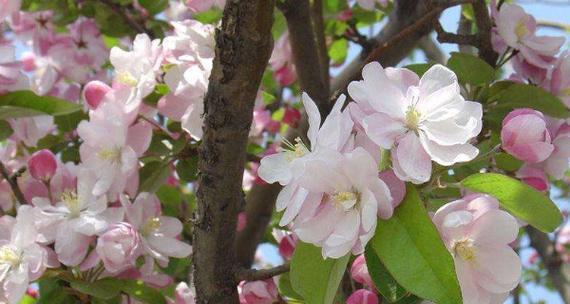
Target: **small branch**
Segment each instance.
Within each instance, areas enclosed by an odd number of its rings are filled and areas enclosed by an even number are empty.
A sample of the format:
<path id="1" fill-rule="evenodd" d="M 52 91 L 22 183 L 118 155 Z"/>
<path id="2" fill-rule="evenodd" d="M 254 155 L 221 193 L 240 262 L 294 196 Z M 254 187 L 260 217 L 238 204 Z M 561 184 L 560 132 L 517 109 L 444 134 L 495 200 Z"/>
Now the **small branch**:
<path id="1" fill-rule="evenodd" d="M 472 34 L 457 34 L 446 32 L 443 28 L 439 20 L 434 20 L 433 25 L 435 30 L 437 34 L 437 40 L 442 43 L 450 43 L 462 45 L 469 45 L 473 46 L 478 47 L 480 46 L 479 41 L 477 36 Z"/>
<path id="2" fill-rule="evenodd" d="M 136 21 L 128 14 L 124 11 L 122 6 L 118 4 L 114 3 L 110 0 L 100 0 L 99 2 L 103 4 L 113 11 L 116 14 L 120 17 L 137 33 L 146 33 L 151 39 L 154 38 L 154 34 L 146 29 L 142 24 Z"/>
<path id="3" fill-rule="evenodd" d="M 27 169 L 23 168 L 17 171 L 14 175 L 10 176 L 10 175 L 7 169 L 1 161 L 0 163 L 0 172 L 2 176 L 9 184 L 15 197 L 22 204 L 26 204 L 28 203 L 23 194 L 17 182 L 18 177 Z"/>
<path id="4" fill-rule="evenodd" d="M 563 23 L 559 22 L 549 21 L 543 20 L 541 20 L 537 22 L 537 25 L 540 27 L 550 28 L 552 29 L 561 30 L 566 32 L 570 32 L 570 24 Z"/>
<path id="5" fill-rule="evenodd" d="M 418 46 L 424 53 L 427 59 L 435 62 L 445 64 L 446 60 L 446 56 L 430 36 L 426 36 L 418 41 Z"/>
<path id="6" fill-rule="evenodd" d="M 252 281 L 263 280 L 271 278 L 287 272 L 291 269 L 289 263 L 285 263 L 285 264 L 268 269 L 263 269 L 259 270 L 253 269 L 241 269 L 236 272 L 236 279 L 239 283 L 239 281 Z"/>

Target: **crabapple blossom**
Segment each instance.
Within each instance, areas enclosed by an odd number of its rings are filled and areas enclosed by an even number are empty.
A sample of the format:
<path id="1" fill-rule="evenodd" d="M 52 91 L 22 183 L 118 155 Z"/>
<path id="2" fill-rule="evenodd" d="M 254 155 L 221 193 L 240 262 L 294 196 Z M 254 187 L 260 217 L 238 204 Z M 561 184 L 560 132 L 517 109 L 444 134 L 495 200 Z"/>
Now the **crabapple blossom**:
<path id="1" fill-rule="evenodd" d="M 57 162 L 53 153 L 50 150 L 44 149 L 34 153 L 28 161 L 28 168 L 32 177 L 39 180 L 46 181 L 52 178 L 56 172 L 57 166 Z"/>
<path id="2" fill-rule="evenodd" d="M 161 61 L 161 54 L 160 39 L 151 40 L 146 34 L 138 34 L 133 41 L 132 51 L 125 51 L 118 47 L 113 47 L 110 52 L 110 61 L 115 69 L 115 75 L 114 84 L 121 86 L 132 88 L 132 98 L 144 98 L 153 91 L 156 84 L 156 74 L 159 70 Z"/>
<path id="3" fill-rule="evenodd" d="M 561 228 L 557 235 L 556 240 L 555 248 L 556 250 L 560 255 L 564 262 L 568 263 L 569 261 L 570 263 L 570 252 L 569 248 L 570 244 L 570 225 L 565 225 L 565 226 Z"/>
<path id="4" fill-rule="evenodd" d="M 181 282 L 176 286 L 175 291 L 175 299 L 174 304 L 195 304 L 195 297 L 194 293 L 190 287 L 184 282 Z"/>
<path id="5" fill-rule="evenodd" d="M 516 4 L 504 3 L 496 14 L 495 21 L 497 28 L 497 32 L 507 46 L 519 51 L 521 55 L 526 61 L 535 66 L 547 68 L 552 64 L 553 56 L 557 54 L 565 40 L 563 37 L 537 36 L 536 31 L 537 26 L 534 17 L 526 13 L 522 7 Z M 498 50 L 497 51 L 502 52 L 505 50 Z"/>
<path id="6" fill-rule="evenodd" d="M 278 294 L 277 287 L 273 279 L 266 279 L 268 280 L 250 281 L 252 282 L 243 281 L 238 285 L 238 289 L 240 304 L 269 304 L 273 303 L 277 300 Z"/>
<path id="7" fill-rule="evenodd" d="M 570 107 L 570 51 L 564 51 L 561 55 L 557 60 L 553 69 L 552 72 L 550 84 L 550 89 L 553 94 L 557 96 L 565 103 L 567 107 Z"/>
<path id="8" fill-rule="evenodd" d="M 502 148 L 510 154 L 521 160 L 531 163 L 536 163 L 541 162 L 548 158 L 555 148 L 551 143 L 551 139 L 550 134 L 547 128 L 545 119 L 542 113 L 531 109 L 518 109 L 509 113 L 503 120 L 501 134 Z"/>
<path id="9" fill-rule="evenodd" d="M 21 0 L 1 0 L 0 3 L 0 22 L 3 22 L 2 21 L 13 13 L 18 12 L 20 8 L 21 4 Z"/>
<path id="10" fill-rule="evenodd" d="M 431 161 L 446 166 L 471 160 L 478 154 L 478 149 L 468 142 L 479 133 L 482 127 L 482 107 L 479 103 L 464 100 L 460 93 L 457 77 L 452 71 L 441 65 L 434 65 L 418 80 L 403 73 L 384 70 L 379 63 L 373 62 L 365 66 L 362 72 L 364 80 L 352 82 L 347 89 L 353 99 L 365 109 L 364 114 L 371 109 L 373 113 L 364 117 L 361 123 L 367 135 L 382 148 L 391 150 L 392 162 L 394 172 L 400 179 L 418 184 L 428 181 L 431 175 L 432 167 Z"/>
<path id="11" fill-rule="evenodd" d="M 370 291 L 366 289 L 358 289 L 349 296 L 346 302 L 348 304 L 378 304 L 379 302 L 378 297 L 375 293 Z"/>
<path id="12" fill-rule="evenodd" d="M 332 150 L 321 156 L 313 158 L 310 167 L 311 174 L 299 181 L 302 186 L 296 192 L 291 200 L 293 204 L 287 208 L 294 208 L 297 204 L 302 206 L 298 216 L 293 222 L 292 229 L 302 241 L 315 244 L 322 248 L 323 257 L 339 258 L 350 252 L 356 255 L 363 253 L 364 248 L 375 232 L 376 224 L 378 216 L 384 219 L 390 218 L 393 212 L 390 191 L 384 182 L 379 178 L 374 160 L 363 148 L 359 147 L 349 153 L 342 154 Z M 280 225 L 287 224 L 283 216 Z"/>
<path id="13" fill-rule="evenodd" d="M 226 0 L 186 0 L 186 4 L 190 9 L 191 11 L 196 12 L 201 12 L 206 11 L 212 8 L 212 7 L 216 7 L 220 9 L 223 9 L 226 3 Z"/>
<path id="14" fill-rule="evenodd" d="M 549 190 L 549 182 L 547 177 L 544 171 L 539 167 L 527 164 L 524 164 L 516 173 L 516 177 L 527 184 L 540 191 L 544 192 Z"/>
<path id="15" fill-rule="evenodd" d="M 363 254 L 356 257 L 352 264 L 350 271 L 351 276 L 356 282 L 374 289 L 375 287 L 374 283 L 369 273 L 365 258 Z"/>
<path id="16" fill-rule="evenodd" d="M 433 220 L 447 248 L 453 256 L 455 267 L 460 285 L 464 303 L 468 304 L 501 303 L 506 299 L 510 291 L 518 285 L 521 277 L 521 261 L 509 244 L 517 238 L 519 227 L 516 219 L 505 211 L 499 210 L 499 202 L 494 198 L 487 195 L 472 195 L 462 199 L 446 204 L 435 213 Z"/>
<path id="17" fill-rule="evenodd" d="M 39 279 L 47 267 L 48 263 L 48 253 L 46 249 L 35 242 L 37 234 L 34 225 L 34 212 L 30 206 L 21 206 L 18 210 L 18 215 L 16 219 L 7 231 L 3 231 L 0 243 L 0 300 L 4 303 L 15 304 L 20 302 L 26 291 L 30 282 Z M 4 216 L 2 222 L 8 217 Z"/>
<path id="18" fill-rule="evenodd" d="M 276 229 L 274 228 L 272 232 L 273 237 L 274 237 L 278 244 L 278 252 L 284 259 L 289 260 L 292 258 L 295 249 L 298 241 L 298 237 L 294 234 L 290 232 L 283 230 Z"/>
<path id="19" fill-rule="evenodd" d="M 289 34 L 290 33 L 286 32 L 275 42 L 275 46 L 271 57 L 269 62 L 275 74 L 274 75 L 276 79 L 281 85 L 286 86 L 293 84 L 297 78 L 295 66 L 293 60 L 293 55 L 291 45 L 289 39 Z"/>
<path id="20" fill-rule="evenodd" d="M 548 128 L 554 149 L 551 155 L 546 160 L 539 164 L 544 170 L 547 173 L 551 176 L 557 179 L 561 179 L 570 166 L 569 160 L 570 156 L 570 125 L 562 119 L 548 119 Z"/>
<path id="21" fill-rule="evenodd" d="M 142 254 L 147 255 L 157 260 L 159 264 L 164 265 L 168 263 L 168 257 L 183 258 L 191 254 L 192 250 L 191 246 L 176 239 L 183 229 L 182 224 L 178 219 L 171 217 L 161 215 L 160 207 L 160 203 L 155 195 L 143 192 L 139 194 L 132 204 L 127 197 L 123 195 L 120 198 L 121 203 L 125 210 L 127 220 L 138 232 L 140 236 L 140 244 Z"/>
<path id="22" fill-rule="evenodd" d="M 117 273 L 129 267 L 133 267 L 134 266 L 139 253 L 140 237 L 138 233 L 130 223 L 120 222 L 110 226 L 107 231 L 98 237 L 97 244 L 95 249 L 98 256 L 102 261 L 106 270 L 112 273 Z"/>
<path id="23" fill-rule="evenodd" d="M 26 12 L 20 11 L 10 15 L 9 22 L 10 27 L 19 39 L 26 42 L 30 41 L 36 55 L 45 56 L 55 41 L 55 34 L 53 20 L 53 11 Z"/>
<path id="24" fill-rule="evenodd" d="M 108 85 L 100 81 L 91 81 L 85 85 L 83 92 L 83 98 L 88 106 L 91 110 L 95 110 L 103 100 L 105 96 L 111 89 Z"/>
<path id="25" fill-rule="evenodd" d="M 69 266 L 75 266 L 82 262 L 87 253 L 89 244 L 93 237 L 107 229 L 108 225 L 120 221 L 123 217 L 123 211 L 119 208 L 107 208 L 107 199 L 103 196 L 96 197 L 92 193 L 92 188 L 96 181 L 90 170 L 84 168 L 79 171 L 76 191 L 63 192 L 56 203 L 52 204 L 49 198 L 35 197 L 31 203 L 38 208 L 44 220 L 36 222 L 41 237 L 49 242 L 55 241 L 55 251 L 60 262 Z"/>
<path id="26" fill-rule="evenodd" d="M 391 204 L 395 208 L 402 202 L 406 194 L 406 188 L 405 183 L 398 178 L 395 174 L 393 170 L 386 170 L 379 173 L 379 178 L 387 185 L 390 190 L 392 198 Z"/>
<path id="27" fill-rule="evenodd" d="M 56 127 L 52 116 L 44 115 L 39 116 L 18 118 L 8 120 L 14 132 L 13 137 L 16 141 L 21 141 L 27 146 L 31 147 L 35 147 L 40 139 L 44 137 L 53 131 Z"/>
<path id="28" fill-rule="evenodd" d="M 14 46 L 8 45 L 4 45 L 0 44 L 0 94 L 7 92 L 19 90 L 23 90 L 29 87 L 29 80 L 20 70 L 22 63 L 16 60 L 16 50 Z"/>

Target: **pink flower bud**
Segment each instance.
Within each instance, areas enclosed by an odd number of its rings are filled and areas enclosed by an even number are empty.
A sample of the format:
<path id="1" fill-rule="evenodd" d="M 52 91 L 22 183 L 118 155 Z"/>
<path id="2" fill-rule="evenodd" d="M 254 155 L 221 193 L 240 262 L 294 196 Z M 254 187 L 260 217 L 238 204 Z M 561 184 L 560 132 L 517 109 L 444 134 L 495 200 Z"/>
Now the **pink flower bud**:
<path id="1" fill-rule="evenodd" d="M 353 18 L 353 13 L 351 9 L 347 9 L 342 11 L 337 15 L 337 19 L 340 21 L 348 21 Z"/>
<path id="2" fill-rule="evenodd" d="M 543 192 L 548 191 L 549 187 L 549 182 L 547 177 L 544 171 L 540 168 L 528 165 L 525 165 L 519 169 L 516 173 L 516 177 L 518 178 L 527 184 L 538 190 Z"/>
<path id="3" fill-rule="evenodd" d="M 53 177 L 56 171 L 57 167 L 57 162 L 53 153 L 50 150 L 44 149 L 34 153 L 28 161 L 28 166 L 30 173 L 35 179 L 47 181 Z"/>
<path id="4" fill-rule="evenodd" d="M 241 304 L 272 304 L 277 300 L 278 296 L 278 292 L 277 287 L 273 279 L 266 279 L 268 280 L 248 282 L 243 281 L 239 284 L 238 289 L 240 301 Z"/>
<path id="5" fill-rule="evenodd" d="M 291 107 L 286 107 L 282 122 L 292 127 L 293 128 L 297 128 L 299 122 L 301 118 L 301 114 L 299 110 L 295 108 Z"/>
<path id="6" fill-rule="evenodd" d="M 287 260 L 291 259 L 297 244 L 298 239 L 296 235 L 290 233 L 286 235 L 280 240 L 278 247 L 279 252 L 283 258 Z"/>
<path id="7" fill-rule="evenodd" d="M 548 158 L 555 148 L 551 143 L 551 137 L 546 124 L 543 114 L 532 109 L 517 109 L 508 114 L 503 121 L 501 133 L 502 146 L 505 151 L 519 159 L 531 163 L 536 163 L 541 162 Z"/>
<path id="8" fill-rule="evenodd" d="M 354 261 L 351 267 L 351 276 L 355 281 L 368 287 L 374 288 L 374 284 L 369 274 L 364 255 L 359 255 Z"/>
<path id="9" fill-rule="evenodd" d="M 21 60 L 22 62 L 22 69 L 26 72 L 30 72 L 36 69 L 35 61 L 35 57 L 34 53 L 30 52 L 25 52 L 22 56 Z"/>
<path id="10" fill-rule="evenodd" d="M 175 293 L 175 300 L 174 304 L 195 304 L 194 294 L 193 292 L 188 286 L 185 282 L 181 282 L 176 286 Z"/>
<path id="11" fill-rule="evenodd" d="M 364 289 L 359 289 L 350 295 L 346 302 L 348 304 L 378 304 L 378 298 L 376 294 L 368 290 Z"/>
<path id="12" fill-rule="evenodd" d="M 100 81 L 95 80 L 87 83 L 83 92 L 84 98 L 89 108 L 93 110 L 97 108 L 102 101 L 104 97 L 111 89 L 108 85 Z"/>
<path id="13" fill-rule="evenodd" d="M 107 271 L 114 273 L 124 270 L 134 265 L 139 253 L 140 237 L 135 228 L 128 223 L 122 222 L 113 225 L 103 234 L 99 237 L 97 242 L 96 251 L 103 263 Z"/>

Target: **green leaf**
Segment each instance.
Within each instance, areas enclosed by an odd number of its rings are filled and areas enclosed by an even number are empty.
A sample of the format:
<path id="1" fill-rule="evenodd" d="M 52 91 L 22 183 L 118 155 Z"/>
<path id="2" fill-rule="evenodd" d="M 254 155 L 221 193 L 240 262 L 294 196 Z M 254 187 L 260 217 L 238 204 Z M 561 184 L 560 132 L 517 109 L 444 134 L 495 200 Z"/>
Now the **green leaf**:
<path id="1" fill-rule="evenodd" d="M 290 280 L 294 291 L 301 295 L 307 304 L 332 304 L 349 259 L 349 255 L 338 259 L 323 259 L 321 249 L 310 244 L 300 242 L 297 246 L 291 262 Z"/>
<path id="2" fill-rule="evenodd" d="M 515 158 L 515 157 L 507 153 L 499 152 L 501 153 L 498 153 L 494 156 L 497 167 L 502 170 L 511 172 L 516 171 L 524 164 L 524 162 Z"/>
<path id="3" fill-rule="evenodd" d="M 428 62 L 430 63 L 412 64 L 411 64 L 404 67 L 412 71 L 418 75 L 420 77 L 422 77 L 425 72 L 435 64 L 434 62 Z"/>
<path id="4" fill-rule="evenodd" d="M 185 182 L 191 182 L 197 180 L 198 166 L 198 158 L 196 154 L 192 156 L 181 160 L 176 164 L 176 171 L 181 180 Z"/>
<path id="5" fill-rule="evenodd" d="M 52 96 L 39 96 L 31 91 L 14 91 L 0 96 L 0 120 L 9 118 L 35 116 L 45 114 L 56 116 L 68 114 L 81 110 L 81 106 Z"/>
<path id="6" fill-rule="evenodd" d="M 331 60 L 335 63 L 342 63 L 346 59 L 348 51 L 348 41 L 345 39 L 340 39 L 335 41 L 331 44 L 331 45 L 328 52 Z"/>
<path id="7" fill-rule="evenodd" d="M 1 121 L 0 119 L 0 141 L 2 141 L 6 139 L 13 134 L 13 131 L 10 125 L 7 121 Z"/>
<path id="8" fill-rule="evenodd" d="M 119 295 L 123 284 L 123 282 L 119 280 L 110 278 L 106 278 L 93 282 L 73 281 L 69 284 L 72 288 L 80 292 L 97 298 L 106 300 L 114 298 Z"/>
<path id="9" fill-rule="evenodd" d="M 492 82 L 495 77 L 495 69 L 480 58 L 466 53 L 452 52 L 447 65 L 451 70 L 455 72 L 459 79 L 460 83 L 467 83 L 473 85 L 480 85 Z"/>
<path id="10" fill-rule="evenodd" d="M 75 130 L 80 122 L 83 120 L 88 120 L 88 114 L 82 111 L 77 111 L 75 112 L 55 117 L 54 121 L 58 128 L 62 132 L 69 132 Z"/>
<path id="11" fill-rule="evenodd" d="M 144 166 L 140 171 L 140 183 L 139 187 L 141 192 L 147 192 L 154 193 L 167 179 L 170 173 L 170 171 L 167 164 L 163 162 L 159 161 L 151 161 Z"/>
<path id="12" fill-rule="evenodd" d="M 370 275 L 374 283 L 376 288 L 388 302 L 392 303 L 397 301 L 403 298 L 409 294 L 402 286 L 398 284 L 396 280 L 392 277 L 386 268 L 379 259 L 374 251 L 371 247 L 367 247 L 365 253 L 366 264 Z"/>
<path id="13" fill-rule="evenodd" d="M 141 6 L 145 8 L 150 15 L 155 15 L 163 11 L 167 8 L 168 4 L 168 0 L 138 0 L 138 2 Z"/>
<path id="14" fill-rule="evenodd" d="M 221 10 L 216 9 L 212 9 L 207 11 L 198 13 L 193 15 L 192 18 L 202 23 L 209 24 L 217 23 L 221 18 L 223 13 Z"/>
<path id="15" fill-rule="evenodd" d="M 375 235 L 367 246 L 371 247 L 396 281 L 407 290 L 420 297 L 442 304 L 462 304 L 461 294 L 454 267 L 453 259 L 447 250 L 421 201 L 417 191 L 414 187 L 408 184 L 406 197 L 390 219 L 378 221 Z"/>
<path id="16" fill-rule="evenodd" d="M 496 108 L 510 111 L 517 108 L 532 108 L 550 116 L 560 118 L 566 118 L 570 116 L 570 113 L 560 99 L 541 88 L 532 85 L 524 84 L 513 84 L 500 91 L 496 96 L 498 103 Z"/>
<path id="17" fill-rule="evenodd" d="M 291 283 L 289 273 L 285 273 L 279 276 L 278 285 L 279 293 L 282 295 L 292 299 L 302 299 L 302 296 L 301 296 L 296 292 L 295 291 L 291 285 Z"/>
<path id="18" fill-rule="evenodd" d="M 124 285 L 121 287 L 122 291 L 126 293 L 132 297 L 144 303 L 153 304 L 167 304 L 165 297 L 158 291 L 146 285 L 141 281 L 129 280 L 124 282 Z"/>
<path id="19" fill-rule="evenodd" d="M 477 173 L 464 179 L 461 183 L 464 187 L 472 191 L 489 194 L 498 199 L 502 207 L 517 217 L 540 230 L 544 232 L 553 232 L 562 222 L 562 214 L 556 205 L 544 194 L 538 191 L 530 186 L 515 179 L 504 175 L 493 173 Z"/>
<path id="20" fill-rule="evenodd" d="M 71 304 L 79 302 L 67 292 L 63 288 L 60 281 L 56 279 L 52 278 L 50 279 L 42 279 L 38 282 L 39 288 L 39 292 L 40 296 L 36 304 Z"/>
<path id="21" fill-rule="evenodd" d="M 38 301 L 36 299 L 28 295 L 24 295 L 24 297 L 20 300 L 19 304 L 34 304 Z"/>

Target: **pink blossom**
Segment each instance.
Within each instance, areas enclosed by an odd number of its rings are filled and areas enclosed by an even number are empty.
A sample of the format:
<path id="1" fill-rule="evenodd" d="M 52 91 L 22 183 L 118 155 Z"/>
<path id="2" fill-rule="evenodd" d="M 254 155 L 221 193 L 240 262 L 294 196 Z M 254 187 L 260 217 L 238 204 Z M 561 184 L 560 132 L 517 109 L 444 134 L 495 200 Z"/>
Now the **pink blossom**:
<path id="1" fill-rule="evenodd" d="M 5 238 L 5 233 L 0 241 L 0 300 L 4 303 L 14 304 L 19 303 L 26 292 L 30 282 L 39 279 L 47 268 L 48 260 L 48 253 L 46 249 L 35 242 L 37 233 L 34 227 L 35 216 L 31 207 L 25 205 L 18 208 L 18 215 L 13 226 L 10 227 L 9 238 Z"/>
<path id="2" fill-rule="evenodd" d="M 103 100 L 104 96 L 112 89 L 108 85 L 100 81 L 92 81 L 86 84 L 83 93 L 83 97 L 85 101 L 91 110 L 95 110 Z"/>
<path id="3" fill-rule="evenodd" d="M 26 72 L 30 72 L 36 69 L 36 66 L 35 61 L 36 57 L 34 53 L 32 52 L 24 52 L 21 57 L 22 65 L 23 70 Z"/>
<path id="4" fill-rule="evenodd" d="M 174 304 L 195 304 L 195 294 L 193 290 L 184 282 L 181 282 L 176 286 L 175 291 L 175 300 Z"/>
<path id="5" fill-rule="evenodd" d="M 276 240 L 278 244 L 278 249 L 279 253 L 284 259 L 289 260 L 292 258 L 295 249 L 298 241 L 298 237 L 294 234 L 285 230 L 275 229 L 275 227 L 272 231 L 272 235 Z"/>
<path id="6" fill-rule="evenodd" d="M 516 219 L 505 211 L 499 210 L 499 202 L 494 198 L 487 195 L 478 195 L 462 199 L 446 204 L 435 213 L 433 220 L 445 244 L 452 255 L 455 263 L 455 267 L 461 288 L 463 300 L 466 304 L 502 303 L 507 297 L 510 291 L 518 285 L 521 277 L 521 261 L 515 252 L 509 245 L 517 238 L 519 227 Z"/>
<path id="7" fill-rule="evenodd" d="M 289 33 L 285 32 L 275 43 L 274 49 L 271 57 L 269 62 L 272 68 L 275 73 L 275 77 L 280 84 L 284 86 L 290 85 L 296 81 L 297 77 L 295 66 L 293 60 L 293 55 L 292 50 L 289 39 Z"/>
<path id="8" fill-rule="evenodd" d="M 365 66 L 362 73 L 364 80 L 352 82 L 348 88 L 349 93 L 362 108 L 365 115 L 361 122 L 366 133 L 372 141 L 382 148 L 391 150 L 393 170 L 400 179 L 418 184 L 424 183 L 430 179 L 432 168 L 432 160 L 444 166 L 471 160 L 478 154 L 478 149 L 470 144 L 470 140 L 480 132 L 482 127 L 482 107 L 479 103 L 464 100 L 460 93 L 460 89 L 456 75 L 452 71 L 441 65 L 435 65 L 428 70 L 421 79 L 411 77 L 406 73 L 395 70 L 384 70 L 378 62 L 372 62 Z"/>
<path id="9" fill-rule="evenodd" d="M 21 0 L 0 0 L 0 22 L 3 22 L 5 18 L 11 15 L 11 14 L 19 11 L 21 4 Z"/>
<path id="10" fill-rule="evenodd" d="M 222 10 L 225 6 L 226 0 L 186 0 L 186 4 L 190 9 L 192 11 L 197 13 L 200 12 L 206 11 L 210 9 L 215 6 L 216 7 Z"/>
<path id="11" fill-rule="evenodd" d="M 387 185 L 390 190 L 392 197 L 391 205 L 395 208 L 402 202 L 406 194 L 406 188 L 405 183 L 398 178 L 395 174 L 393 170 L 386 170 L 379 173 L 379 178 Z"/>
<path id="12" fill-rule="evenodd" d="M 32 177 L 39 180 L 46 181 L 50 180 L 54 175 L 56 171 L 57 167 L 57 162 L 53 153 L 50 150 L 44 149 L 34 153 L 28 161 L 28 168 Z"/>
<path id="13" fill-rule="evenodd" d="M 565 263 L 566 263 L 570 262 L 570 229 L 570 225 L 565 225 L 565 226 L 561 228 L 557 235 L 555 248 L 557 252 L 558 252 Z"/>
<path id="14" fill-rule="evenodd" d="M 299 110 L 293 107 L 287 106 L 285 108 L 285 112 L 283 117 L 282 122 L 288 125 L 293 128 L 297 128 L 299 122 L 301 118 L 301 114 Z"/>
<path id="15" fill-rule="evenodd" d="M 45 115 L 40 115 L 42 116 L 27 117 L 11 119 L 8 120 L 14 132 L 12 136 L 14 140 L 23 142 L 26 145 L 30 147 L 35 147 L 40 139 L 44 137 L 50 133 L 56 128 L 53 117 Z"/>
<path id="16" fill-rule="evenodd" d="M 553 69 L 552 72 L 550 84 L 550 89 L 553 94 L 557 96 L 565 103 L 567 107 L 570 107 L 570 51 L 565 51 L 557 60 Z"/>
<path id="17" fill-rule="evenodd" d="M 105 197 L 94 197 L 91 190 L 95 181 L 93 174 L 84 168 L 79 174 L 77 184 L 77 191 L 63 192 L 54 206 L 48 198 L 38 197 L 34 198 L 32 202 L 42 214 L 42 220 L 35 223 L 40 233 L 40 237 L 48 242 L 55 241 L 55 248 L 59 261 L 68 266 L 75 266 L 80 264 L 86 256 L 89 245 L 94 236 L 104 231 L 109 225 L 119 221 L 123 218 L 123 211 L 118 208 L 107 208 L 107 202 Z"/>
<path id="18" fill-rule="evenodd" d="M 19 39 L 26 41 L 31 41 L 35 53 L 41 56 L 47 55 L 48 49 L 52 46 L 55 41 L 56 35 L 54 30 L 53 17 L 53 12 L 49 11 L 27 12 L 20 11 L 12 14 L 9 20 L 10 27 Z"/>
<path id="19" fill-rule="evenodd" d="M 526 164 L 516 172 L 516 177 L 539 191 L 545 192 L 549 190 L 549 182 L 544 171 L 539 167 Z"/>
<path id="20" fill-rule="evenodd" d="M 356 0 L 356 1 L 360 7 L 366 10 L 373 10 L 375 7 L 376 3 L 380 4 L 383 7 L 387 6 L 388 2 L 388 0 Z"/>
<path id="21" fill-rule="evenodd" d="M 0 44 L 0 94 L 13 91 L 19 90 L 23 90 L 29 88 L 29 81 L 27 77 L 23 74 L 21 70 L 22 64 L 16 60 L 16 50 L 14 46 L 8 45 L 4 45 Z"/>
<path id="22" fill-rule="evenodd" d="M 550 134 L 547 128 L 545 119 L 542 113 L 531 109 L 518 109 L 509 113 L 503 120 L 501 134 L 502 148 L 510 154 L 521 160 L 531 163 L 535 163 L 543 161 L 548 158 L 554 149 L 554 147 L 551 143 L 551 139 Z"/>
<path id="23" fill-rule="evenodd" d="M 243 281 L 239 283 L 238 290 L 240 300 L 240 304 L 272 304 L 277 300 L 278 296 L 278 292 L 277 287 L 273 279 L 269 279 L 261 281 L 253 281 L 251 282 Z"/>
<path id="24" fill-rule="evenodd" d="M 112 273 L 117 273 L 129 267 L 135 266 L 136 259 L 139 253 L 140 239 L 138 232 L 129 223 L 121 222 L 109 227 L 107 231 L 100 236 L 97 241 L 96 249 L 95 249 L 100 259 L 102 260 L 106 270 Z"/>
<path id="25" fill-rule="evenodd" d="M 353 262 L 350 271 L 352 279 L 357 282 L 364 285 L 374 289 L 375 287 L 374 283 L 369 273 L 368 269 L 364 255 L 358 255 Z"/>
<path id="26" fill-rule="evenodd" d="M 533 16 L 526 13 L 521 6 L 516 4 L 504 3 L 496 16 L 495 21 L 497 28 L 497 32 L 507 46 L 519 51 L 521 56 L 529 63 L 535 66 L 546 68 L 550 67 L 553 56 L 557 54 L 565 39 L 562 37 L 540 36 L 536 36 L 536 21 Z"/>
<path id="27" fill-rule="evenodd" d="M 352 293 L 349 297 L 346 302 L 348 304 L 377 304 L 379 303 L 378 296 L 374 293 L 368 290 L 364 289 L 359 289 Z"/>
<path id="28" fill-rule="evenodd" d="M 169 257 L 184 258 L 191 254 L 192 250 L 191 246 L 176 239 L 183 229 L 182 223 L 176 218 L 161 215 L 159 200 L 155 195 L 143 192 L 139 194 L 133 204 L 123 194 L 120 198 L 121 203 L 125 209 L 127 221 L 139 232 L 142 253 L 155 259 L 162 265 L 167 265 Z"/>
<path id="29" fill-rule="evenodd" d="M 322 155 L 313 159 L 307 176 L 303 176 L 299 182 L 300 187 L 291 196 L 292 205 L 287 208 L 294 208 L 298 205 L 302 206 L 292 225 L 292 229 L 302 241 L 318 245 L 322 248 L 323 257 L 339 258 L 350 252 L 356 255 L 364 252 L 364 248 L 375 232 L 377 217 L 385 219 L 390 218 L 393 212 L 390 191 L 386 185 L 378 176 L 375 162 L 365 150 L 359 147 L 349 153 L 344 154 L 334 151 L 327 151 L 326 155 Z M 287 224 L 290 218 L 284 215 L 280 224 Z"/>
<path id="30" fill-rule="evenodd" d="M 551 176 L 557 179 L 562 179 L 565 173 L 568 169 L 570 165 L 568 160 L 570 157 L 570 125 L 563 120 L 559 119 L 548 119 L 547 124 L 554 148 L 553 152 L 551 154 L 546 160 L 539 164 L 544 170 L 547 173 Z"/>

